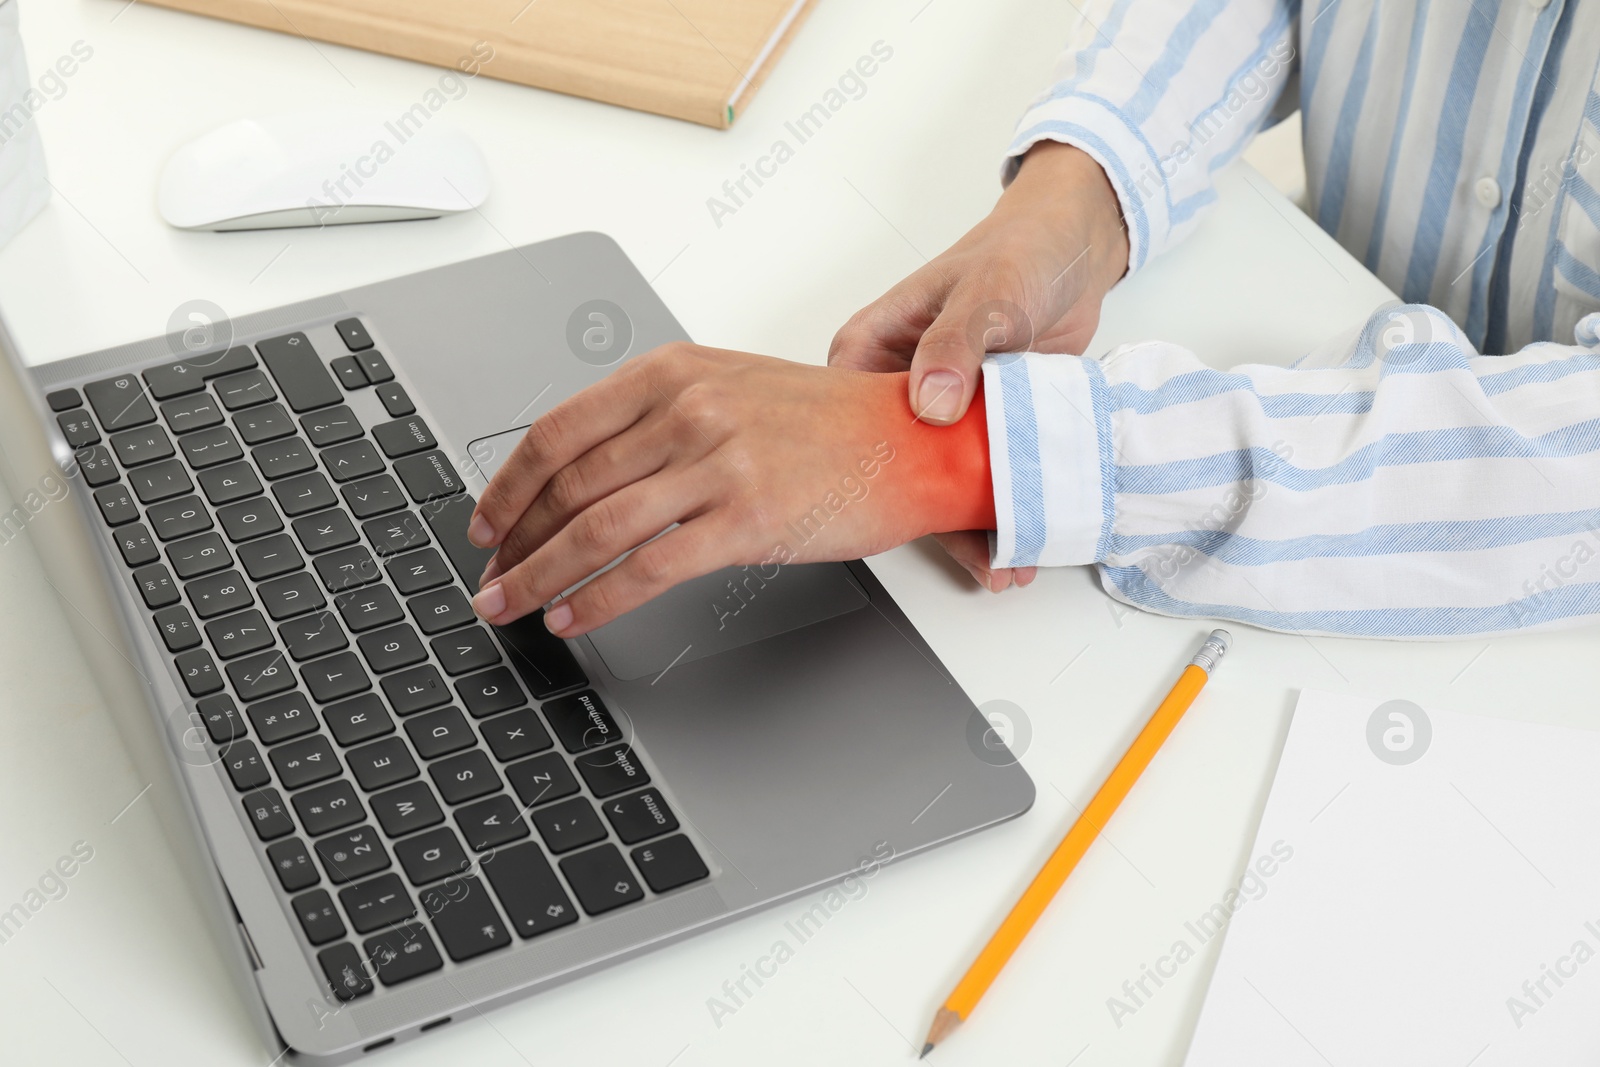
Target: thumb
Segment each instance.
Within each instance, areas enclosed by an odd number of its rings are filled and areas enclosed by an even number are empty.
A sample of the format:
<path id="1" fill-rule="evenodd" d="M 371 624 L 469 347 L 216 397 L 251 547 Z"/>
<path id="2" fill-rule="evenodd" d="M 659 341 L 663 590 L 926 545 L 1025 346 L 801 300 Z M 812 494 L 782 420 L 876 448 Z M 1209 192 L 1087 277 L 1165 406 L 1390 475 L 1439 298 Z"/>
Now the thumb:
<path id="1" fill-rule="evenodd" d="M 953 293 L 938 316 L 922 335 L 913 357 L 908 386 L 912 411 L 924 422 L 943 426 L 960 420 L 966 413 L 977 388 L 981 365 L 992 340 L 996 349 L 1010 348 L 1011 335 L 1018 332 L 1012 319 L 1026 316 L 1011 303 L 974 297 L 963 299 Z M 997 328 L 995 323 L 1003 319 L 1005 324 Z"/>

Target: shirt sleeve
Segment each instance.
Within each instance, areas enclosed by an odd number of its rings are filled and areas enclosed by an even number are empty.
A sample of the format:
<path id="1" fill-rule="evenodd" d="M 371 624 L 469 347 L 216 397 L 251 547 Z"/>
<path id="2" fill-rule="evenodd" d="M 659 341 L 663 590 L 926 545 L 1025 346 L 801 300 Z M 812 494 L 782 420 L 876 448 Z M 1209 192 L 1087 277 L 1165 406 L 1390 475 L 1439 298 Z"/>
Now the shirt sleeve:
<path id="1" fill-rule="evenodd" d="M 1437 638 L 1559 628 L 1600 620 L 1600 493 L 1600 312 L 1579 322 L 1576 346 L 1540 343 L 1506 356 L 1481 357 L 1442 311 L 1401 304 L 1376 313 L 1360 331 L 1289 367 L 1249 366 L 1213 371 L 1181 347 L 1160 342 L 1125 346 L 1100 359 L 1030 354 L 990 359 L 984 369 L 997 524 L 992 553 L 994 566 L 1097 564 L 1106 592 L 1126 603 L 1171 616 L 1229 619 L 1277 630 L 1328 635 Z"/>
<path id="2" fill-rule="evenodd" d="M 1096 22 L 1086 13 L 1075 43 L 1063 54 L 1054 83 L 1023 115 L 1007 154 L 1002 180 L 1010 182 L 1027 150 L 1044 139 L 1071 144 L 1085 151 L 1103 167 L 1118 197 L 1130 244 L 1129 270 L 1135 270 L 1190 231 L 1201 211 L 1215 200 L 1213 173 L 1238 155 L 1273 113 L 1274 105 L 1294 71 L 1293 27 L 1300 0 L 1115 0 Z"/>

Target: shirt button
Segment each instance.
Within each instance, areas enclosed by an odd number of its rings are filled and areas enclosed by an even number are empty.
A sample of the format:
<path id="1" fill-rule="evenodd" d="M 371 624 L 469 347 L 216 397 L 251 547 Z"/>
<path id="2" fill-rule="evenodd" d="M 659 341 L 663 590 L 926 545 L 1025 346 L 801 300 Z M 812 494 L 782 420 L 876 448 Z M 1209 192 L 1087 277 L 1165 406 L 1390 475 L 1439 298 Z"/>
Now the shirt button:
<path id="1" fill-rule="evenodd" d="M 1485 176 L 1477 180 L 1474 186 L 1474 192 L 1477 200 L 1485 208 L 1494 208 L 1498 206 L 1501 200 L 1502 192 L 1499 183 L 1491 177 Z"/>

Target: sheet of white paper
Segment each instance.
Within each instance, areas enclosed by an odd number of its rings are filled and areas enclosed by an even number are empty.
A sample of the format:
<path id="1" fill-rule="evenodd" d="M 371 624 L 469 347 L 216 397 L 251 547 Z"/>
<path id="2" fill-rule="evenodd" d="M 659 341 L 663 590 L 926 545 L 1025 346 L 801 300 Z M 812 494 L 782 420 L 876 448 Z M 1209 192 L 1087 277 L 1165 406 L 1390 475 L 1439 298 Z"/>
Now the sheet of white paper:
<path id="1" fill-rule="evenodd" d="M 1600 733 L 1487 718 L 1385 701 L 1307 691 L 1300 696 L 1251 858 L 1273 869 L 1252 879 L 1236 904 L 1185 1067 L 1325 1067 L 1558 1065 L 1600 1062 Z"/>

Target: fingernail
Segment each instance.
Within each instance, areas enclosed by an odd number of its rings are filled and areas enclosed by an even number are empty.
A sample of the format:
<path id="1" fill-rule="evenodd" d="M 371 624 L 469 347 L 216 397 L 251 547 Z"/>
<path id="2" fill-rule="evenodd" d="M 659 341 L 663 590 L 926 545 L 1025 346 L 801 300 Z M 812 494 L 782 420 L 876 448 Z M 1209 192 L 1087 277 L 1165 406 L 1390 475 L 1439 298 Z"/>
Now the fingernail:
<path id="1" fill-rule="evenodd" d="M 496 556 L 491 559 L 484 569 L 478 581 L 480 590 L 485 587 L 494 579 L 502 573 Z"/>
<path id="2" fill-rule="evenodd" d="M 925 421 L 946 423 L 955 420 L 963 393 L 963 383 L 958 375 L 949 371 L 933 371 L 923 377 L 919 386 L 917 398 L 918 417 Z"/>
<path id="3" fill-rule="evenodd" d="M 494 541 L 494 531 L 490 524 L 480 515 L 475 514 L 470 521 L 467 533 L 468 540 L 477 547 L 490 547 Z"/>
<path id="4" fill-rule="evenodd" d="M 475 612 L 486 621 L 492 622 L 506 610 L 506 597 L 504 589 L 497 583 L 482 589 L 473 599 L 472 602 Z"/>
<path id="5" fill-rule="evenodd" d="M 573 611 L 569 605 L 563 602 L 547 610 L 545 617 L 545 623 L 549 631 L 559 636 L 573 622 Z"/>

